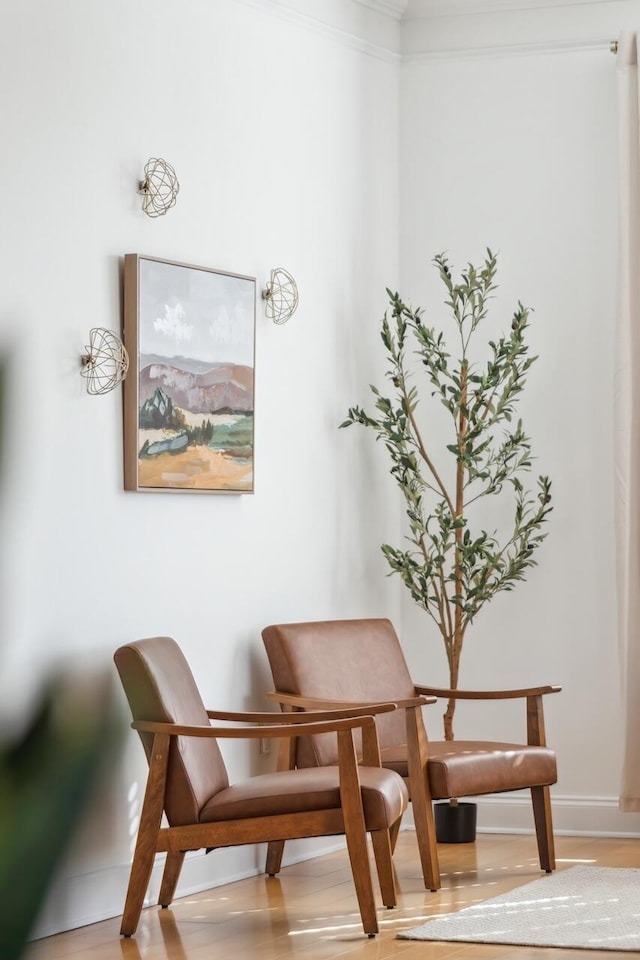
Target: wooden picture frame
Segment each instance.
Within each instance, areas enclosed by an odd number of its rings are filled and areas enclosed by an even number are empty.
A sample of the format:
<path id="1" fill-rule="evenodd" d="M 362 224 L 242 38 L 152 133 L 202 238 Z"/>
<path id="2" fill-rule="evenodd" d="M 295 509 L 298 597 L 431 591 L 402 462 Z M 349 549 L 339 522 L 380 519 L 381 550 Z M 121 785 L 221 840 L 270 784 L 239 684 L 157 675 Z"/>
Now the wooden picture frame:
<path id="1" fill-rule="evenodd" d="M 256 278 L 137 254 L 124 256 L 124 342 L 130 358 L 130 371 L 124 383 L 124 485 L 126 490 L 144 492 L 254 493 L 254 414 Z"/>

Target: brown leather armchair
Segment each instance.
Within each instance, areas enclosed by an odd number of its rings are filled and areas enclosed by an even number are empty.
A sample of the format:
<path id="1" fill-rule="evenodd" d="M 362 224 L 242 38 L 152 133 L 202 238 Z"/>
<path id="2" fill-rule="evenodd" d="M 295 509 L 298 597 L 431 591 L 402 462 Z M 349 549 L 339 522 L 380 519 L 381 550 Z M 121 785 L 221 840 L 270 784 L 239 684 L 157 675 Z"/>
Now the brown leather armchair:
<path id="1" fill-rule="evenodd" d="M 523 698 L 526 702 L 526 743 L 457 740 L 436 742 L 427 738 L 420 706 L 415 704 L 377 718 L 383 766 L 401 773 L 408 786 L 425 884 L 428 889 L 435 890 L 441 886 L 432 801 L 530 788 L 541 869 L 550 872 L 555 868 L 554 844 L 549 786 L 557 781 L 556 756 L 546 745 L 542 696 L 562 689 L 554 686 L 502 691 L 454 691 L 417 684 L 412 680 L 394 627 L 388 619 L 358 619 L 270 625 L 261 632 L 277 690 L 267 696 L 279 702 L 283 711 L 336 708 L 347 704 L 381 701 L 404 702 L 416 697 L 488 700 Z M 279 768 L 295 765 L 304 768 L 335 762 L 335 747 L 326 737 L 314 736 L 292 741 L 280 752 Z M 267 855 L 267 872 L 278 868 L 284 844 L 271 843 Z"/>
<path id="2" fill-rule="evenodd" d="M 189 667 L 178 645 L 167 636 L 142 640 L 118 648 L 114 658 L 149 765 L 148 778 L 121 927 L 123 936 L 132 936 L 137 927 L 156 853 L 167 852 L 158 903 L 165 908 L 172 902 L 186 851 L 289 839 L 345 834 L 364 931 L 371 937 L 378 931 L 367 845 L 367 832 L 371 837 L 383 901 L 388 908 L 397 903 L 390 849 L 409 799 L 401 775 L 381 768 L 375 721 L 370 708 L 342 710 L 310 714 L 236 713 L 206 710 Z M 334 762 L 328 767 L 272 772 L 231 784 L 217 743 L 217 738 L 293 738 L 302 725 L 309 732 L 337 741 Z M 365 765 L 358 766 L 353 731 L 360 730 Z M 212 727 L 210 720 L 251 722 L 251 727 Z M 379 713 L 395 710 L 391 703 L 380 705 Z M 161 825 L 164 812 L 169 826 Z"/>

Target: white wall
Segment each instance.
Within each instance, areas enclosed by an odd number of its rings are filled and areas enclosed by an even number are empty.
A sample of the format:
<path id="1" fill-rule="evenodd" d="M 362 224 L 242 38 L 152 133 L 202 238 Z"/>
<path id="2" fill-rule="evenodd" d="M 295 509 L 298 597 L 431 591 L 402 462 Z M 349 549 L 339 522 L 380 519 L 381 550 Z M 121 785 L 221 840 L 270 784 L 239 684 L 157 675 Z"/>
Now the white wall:
<path id="1" fill-rule="evenodd" d="M 280 4 L 157 0 L 62 0 L 57 4 L 4 0 L 0 55 L 0 114 L 3 118 L 0 329 L 12 361 L 3 457 L 2 698 L 6 728 L 23 716 L 49 665 L 70 658 L 112 669 L 111 656 L 118 644 L 159 633 L 173 635 L 185 649 L 209 706 L 264 709 L 263 691 L 271 685 L 259 632 L 268 622 L 372 614 L 398 615 L 399 594 L 386 577 L 378 546 L 399 524 L 398 506 L 386 497 L 387 480 L 358 431 L 337 431 L 349 405 L 357 401 L 382 362 L 371 330 L 382 310 L 385 284 L 397 280 L 397 139 L 398 69 L 386 46 L 358 43 L 348 30 L 320 29 L 315 21 L 287 15 Z M 273 266 L 286 266 L 298 280 L 301 306 L 289 324 L 278 328 L 257 312 L 255 496 L 148 495 L 123 492 L 120 391 L 98 398 L 87 396 L 79 362 L 91 326 L 121 327 L 121 261 L 128 251 L 257 276 L 261 290 Z M 44 934 L 120 913 L 145 770 L 141 748 L 130 733 L 118 762 L 56 882 L 37 932 Z M 164 155 L 176 168 L 181 184 L 178 204 L 165 218 L 144 217 L 136 191 L 147 158 Z M 189 860 L 180 892 L 262 869 L 263 855 L 249 848 Z M 227 751 L 232 774 L 262 767 L 255 746 Z M 390 42 L 398 38 L 394 19 L 385 17 Z"/>
<path id="2" fill-rule="evenodd" d="M 116 645 L 141 636 L 170 633 L 184 646 L 209 705 L 258 708 L 270 683 L 259 632 L 268 621 L 387 614 L 398 623 L 416 677 L 443 680 L 443 654 L 398 582 L 387 578 L 378 545 L 400 535 L 401 514 L 382 448 L 364 431 L 336 431 L 348 405 L 364 401 L 384 367 L 378 335 L 386 285 L 399 287 L 406 298 L 431 308 L 440 296 L 429 260 L 445 248 L 457 265 L 480 257 L 487 243 L 500 251 L 498 326 L 518 297 L 534 308 L 531 349 L 540 354 L 521 408 L 541 466 L 554 480 L 555 508 L 539 566 L 515 593 L 498 598 L 469 635 L 461 681 L 471 686 L 556 681 L 565 687 L 547 706 L 549 739 L 558 750 L 561 777 L 554 796 L 556 825 L 569 831 L 639 832 L 638 818 L 617 814 L 620 720 L 615 642 L 611 452 L 616 199 L 615 61 L 605 42 L 640 18 L 639 0 L 552 4 L 547 0 L 409 0 L 405 25 L 396 29 L 405 0 L 185 0 L 178 8 L 167 0 L 63 0 L 55 5 L 4 0 L 0 55 L 0 114 L 3 118 L 0 333 L 11 358 L 8 421 L 3 439 L 1 688 L 5 730 L 22 717 L 49 666 L 60 659 L 109 666 Z M 92 325 L 121 325 L 120 259 L 128 251 L 256 275 L 261 285 L 276 264 L 290 269 L 301 286 L 301 308 L 288 326 L 276 327 L 257 314 L 256 494 L 236 497 L 132 494 L 122 490 L 121 396 L 87 397 L 78 362 Z M 37 933 L 44 934 L 120 913 L 145 769 L 140 748 L 131 735 L 52 890 Z M 159 221 L 144 218 L 135 190 L 146 158 L 159 154 L 175 164 L 182 185 L 177 207 Z M 180 894 L 261 869 L 262 853 L 242 850 L 188 859 Z M 526 798 L 482 803 L 481 826 L 530 830 Z M 272 764 L 239 746 L 227 754 L 232 774 Z M 492 711 L 486 732 L 500 736 L 504 722 Z M 312 847 L 291 845 L 290 856 L 305 856 Z M 195 595 L 205 598 L 199 609 L 184 599 Z"/>
<path id="3" fill-rule="evenodd" d="M 610 5 L 615 14 L 602 21 L 605 4 L 565 5 L 554 11 L 548 2 L 514 3 L 520 14 L 498 14 L 496 4 L 458 2 L 457 8 L 493 10 L 442 24 L 435 12 L 445 6 L 416 0 L 408 12 L 418 17 L 411 32 L 411 51 L 401 69 L 401 289 L 403 297 L 430 310 L 430 323 L 445 317 L 441 285 L 429 259 L 445 250 L 458 268 L 481 259 L 487 246 L 499 252 L 498 295 L 493 308 L 491 333 L 505 329 L 518 299 L 533 308 L 530 331 L 531 352 L 539 355 L 519 407 L 536 456 L 535 471 L 551 475 L 554 499 L 548 538 L 538 554 L 539 564 L 513 592 L 496 598 L 468 630 L 460 686 L 494 688 L 542 683 L 562 683 L 564 692 L 546 699 L 548 739 L 558 752 L 559 781 L 554 791 L 555 822 L 560 831 L 639 832 L 640 818 L 617 812 L 622 730 L 616 638 L 612 459 L 617 177 L 616 62 L 602 38 L 618 37 L 620 4 Z M 415 674 L 444 681 L 445 654 L 427 619 L 406 597 L 403 609 L 403 636 Z M 526 796 L 483 801 L 478 820 L 485 828 L 531 827 Z M 487 735 L 499 736 L 524 724 L 524 708 L 493 707 L 487 719 Z M 470 733 L 469 714 L 461 710 L 456 734 Z M 640 4 L 635 4 L 636 23 L 640 25 Z M 568 7 L 577 15 L 567 26 Z M 432 726 L 441 728 L 437 710 Z"/>

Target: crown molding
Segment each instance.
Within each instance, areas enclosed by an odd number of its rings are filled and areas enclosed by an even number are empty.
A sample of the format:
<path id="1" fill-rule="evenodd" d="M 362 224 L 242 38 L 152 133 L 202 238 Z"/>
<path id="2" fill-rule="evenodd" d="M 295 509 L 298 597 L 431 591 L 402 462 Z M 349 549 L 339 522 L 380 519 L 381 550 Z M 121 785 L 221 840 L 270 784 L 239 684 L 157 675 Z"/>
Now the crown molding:
<path id="1" fill-rule="evenodd" d="M 608 49 L 610 42 L 618 38 L 622 29 L 637 29 L 640 19 L 640 0 L 240 0 L 265 15 L 277 17 L 324 37 L 327 41 L 351 48 L 365 55 L 391 63 L 458 58 L 478 58 L 592 51 Z"/>
<path id="2" fill-rule="evenodd" d="M 400 20 L 404 16 L 409 0 L 354 0 L 355 3 L 359 3 L 364 7 L 368 7 L 372 10 L 376 10 L 395 20 Z"/>
<path id="3" fill-rule="evenodd" d="M 400 20 L 403 16 L 406 10 L 409 0 L 353 0 L 358 3 L 375 11 L 391 17 L 396 20 Z"/>
<path id="4" fill-rule="evenodd" d="M 640 0 L 410 0 L 400 26 L 400 50 L 403 61 L 430 60 L 467 57 L 511 56 L 608 50 L 610 42 L 618 38 L 621 30 L 637 28 L 640 21 Z"/>
<path id="5" fill-rule="evenodd" d="M 407 0 L 403 20 L 424 19 L 446 16 L 481 15 L 519 11 L 536 10 L 540 9 L 557 10 L 562 7 L 587 6 L 596 4 L 602 6 L 619 2 L 617 0 Z"/>
<path id="6" fill-rule="evenodd" d="M 329 41 L 351 48 L 366 55 L 389 62 L 399 62 L 399 24 L 408 0 L 239 0 L 244 4 L 260 11 L 263 15 L 275 17 L 322 36 Z"/>
<path id="7" fill-rule="evenodd" d="M 422 61 L 436 62 L 450 60 L 471 60 L 498 59 L 509 57 L 539 56 L 553 54 L 610 52 L 611 38 L 594 39 L 582 41 L 547 41 L 536 43 L 503 44 L 483 47 L 453 47 L 446 49 L 403 53 L 402 62 L 406 64 L 424 62 Z"/>

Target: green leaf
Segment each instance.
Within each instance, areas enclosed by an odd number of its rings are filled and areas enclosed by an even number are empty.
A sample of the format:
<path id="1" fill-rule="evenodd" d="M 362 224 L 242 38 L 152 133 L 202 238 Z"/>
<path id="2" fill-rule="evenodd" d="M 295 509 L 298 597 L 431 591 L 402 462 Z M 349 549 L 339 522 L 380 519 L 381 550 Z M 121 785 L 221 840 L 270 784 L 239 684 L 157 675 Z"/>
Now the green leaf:
<path id="1" fill-rule="evenodd" d="M 534 362 L 526 342 L 531 310 L 518 301 L 505 334 L 477 343 L 496 290 L 497 257 L 488 246 L 480 264 L 468 263 L 458 276 L 443 252 L 432 259 L 443 286 L 443 302 L 451 317 L 438 328 L 423 321 L 423 309 L 411 307 L 388 287 L 389 315 L 382 318 L 381 339 L 386 352 L 385 393 L 372 384 L 376 416 L 357 406 L 350 408 L 341 428 L 357 422 L 371 429 L 388 453 L 391 475 L 402 494 L 408 531 L 401 548 L 386 544 L 381 547 L 391 574 L 398 574 L 413 600 L 427 612 L 437 627 L 450 663 L 453 650 L 459 655 L 466 626 L 474 621 L 481 609 L 501 591 L 511 591 L 537 561 L 537 552 L 547 536 L 546 526 L 552 509 L 550 480 L 542 474 L 532 490 L 526 483 L 533 461 L 532 446 L 518 413 L 518 404 Z M 500 497 L 510 502 L 511 509 L 491 512 L 512 518 L 492 533 L 482 528 L 480 502 Z M 432 414 L 444 406 L 450 434 L 444 437 Z"/>

